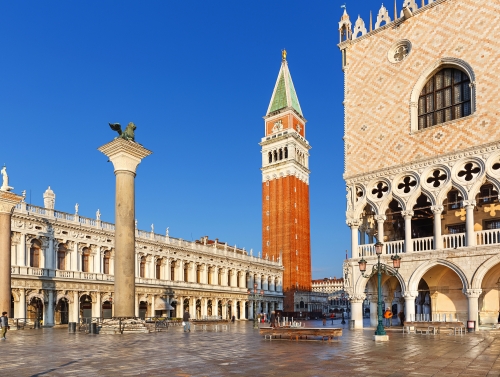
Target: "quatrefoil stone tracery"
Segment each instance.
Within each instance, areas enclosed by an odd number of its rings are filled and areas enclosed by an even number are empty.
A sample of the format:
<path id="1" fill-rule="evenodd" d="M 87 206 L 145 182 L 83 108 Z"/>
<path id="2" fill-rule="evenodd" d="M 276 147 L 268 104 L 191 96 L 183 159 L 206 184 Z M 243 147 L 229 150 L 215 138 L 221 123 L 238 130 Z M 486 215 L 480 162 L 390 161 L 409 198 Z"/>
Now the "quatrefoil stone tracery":
<path id="1" fill-rule="evenodd" d="M 458 177 L 463 179 L 466 181 L 470 181 L 476 177 L 480 172 L 481 171 L 480 167 L 476 166 L 471 162 L 469 162 L 464 165 L 463 169 L 458 172 Z"/>
<path id="2" fill-rule="evenodd" d="M 386 184 L 383 182 L 378 182 L 372 190 L 372 195 L 376 196 L 379 199 L 383 197 L 388 191 L 389 190 L 387 184 Z"/>
<path id="3" fill-rule="evenodd" d="M 428 177 L 426 181 L 427 181 L 427 183 L 432 185 L 432 187 L 436 188 L 441 186 L 447 178 L 447 174 L 438 169 L 437 169 L 433 171 L 432 176 Z"/>
<path id="4" fill-rule="evenodd" d="M 416 180 L 411 176 L 405 176 L 402 181 L 402 182 L 398 184 L 398 189 L 403 191 L 404 193 L 408 193 L 413 190 L 413 189 L 417 184 Z"/>

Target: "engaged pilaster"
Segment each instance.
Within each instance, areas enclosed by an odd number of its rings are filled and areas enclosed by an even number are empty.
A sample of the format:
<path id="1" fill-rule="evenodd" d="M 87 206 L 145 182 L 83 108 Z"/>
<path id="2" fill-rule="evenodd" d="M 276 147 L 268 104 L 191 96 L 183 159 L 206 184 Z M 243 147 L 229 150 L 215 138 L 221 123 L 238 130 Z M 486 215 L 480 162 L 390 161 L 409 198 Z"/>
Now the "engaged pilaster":
<path id="1" fill-rule="evenodd" d="M 0 190 L 0 313 L 5 311 L 11 315 L 14 314 L 10 313 L 11 303 L 11 217 L 14 207 L 23 199 L 22 196 L 17 195 L 8 191 L 4 191 Z"/>
<path id="2" fill-rule="evenodd" d="M 102 146 L 98 150 L 105 154 L 113 164 L 116 178 L 115 211 L 115 248 L 116 252 L 115 261 L 115 304 L 115 317 L 134 317 L 135 313 L 135 191 L 135 179 L 137 167 L 142 159 L 153 153 L 137 143 L 122 138 L 118 138 Z"/>

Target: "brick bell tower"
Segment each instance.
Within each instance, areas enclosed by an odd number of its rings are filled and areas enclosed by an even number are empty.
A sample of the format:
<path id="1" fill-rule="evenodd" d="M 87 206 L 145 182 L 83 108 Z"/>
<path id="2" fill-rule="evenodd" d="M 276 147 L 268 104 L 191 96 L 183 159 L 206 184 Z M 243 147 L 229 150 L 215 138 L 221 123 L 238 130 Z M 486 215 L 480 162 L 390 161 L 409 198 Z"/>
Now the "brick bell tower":
<path id="1" fill-rule="evenodd" d="M 285 296 L 283 310 L 287 312 L 300 311 L 294 304 L 294 295 L 298 292 L 311 292 L 310 224 L 309 203 L 309 152 L 311 148 L 305 137 L 305 128 L 306 120 L 303 115 L 288 67 L 285 50 L 283 50 L 281 66 L 268 109 L 265 118 L 265 136 L 261 139 L 262 155 L 262 241 L 263 256 L 275 260 L 280 257 L 285 270 L 282 284 Z"/>

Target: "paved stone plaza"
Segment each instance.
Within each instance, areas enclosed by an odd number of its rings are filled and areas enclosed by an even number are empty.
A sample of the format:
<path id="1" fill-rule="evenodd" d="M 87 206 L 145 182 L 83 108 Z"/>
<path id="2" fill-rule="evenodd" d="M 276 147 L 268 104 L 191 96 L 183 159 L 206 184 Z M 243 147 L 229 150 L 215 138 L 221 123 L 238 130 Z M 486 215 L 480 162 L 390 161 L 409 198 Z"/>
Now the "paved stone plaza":
<path id="1" fill-rule="evenodd" d="M 179 376 L 225 376 L 230 375 L 253 376 L 466 376 L 500 376 L 500 333 L 484 332 L 459 336 L 439 335 L 404 335 L 400 332 L 389 332 L 391 341 L 376 343 L 371 340 L 373 330 L 345 330 L 344 335 L 340 340 L 331 343 L 314 341 L 263 340 L 253 328 L 250 322 L 241 322 L 231 326 L 229 331 L 218 332 L 193 330 L 189 333 L 184 333 L 181 327 L 169 328 L 167 332 L 135 335 L 102 335 L 68 334 L 67 329 L 53 329 L 12 331 L 8 333 L 8 340 L 0 342 L 0 349 L 3 361 L 0 365 L 0 376 Z M 322 326 L 316 320 L 309 325 Z"/>

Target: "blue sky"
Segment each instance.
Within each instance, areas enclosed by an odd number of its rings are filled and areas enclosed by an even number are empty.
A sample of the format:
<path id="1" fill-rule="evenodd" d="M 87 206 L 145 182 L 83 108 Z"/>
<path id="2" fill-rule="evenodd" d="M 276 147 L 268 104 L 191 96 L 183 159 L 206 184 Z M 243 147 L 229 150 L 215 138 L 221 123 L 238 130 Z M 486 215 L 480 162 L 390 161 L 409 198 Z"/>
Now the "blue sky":
<path id="1" fill-rule="evenodd" d="M 0 83 L 1 164 L 7 164 L 10 182 L 17 193 L 27 189 L 27 201 L 43 206 L 42 194 L 49 184 L 56 194 L 56 209 L 72 213 L 78 201 L 80 215 L 93 218 L 99 207 L 103 221 L 114 222 L 114 176 L 112 166 L 97 148 L 115 137 L 107 122 L 137 123 L 136 140 L 154 153 L 140 164 L 136 181 L 136 215 L 140 229 L 149 230 L 153 222 L 157 233 L 163 233 L 168 226 L 171 236 L 191 240 L 205 235 L 258 252 L 261 248 L 261 159 L 259 143 L 264 131 L 263 120 L 281 63 L 281 48 L 287 48 L 289 66 L 307 124 L 307 138 L 312 146 L 310 161 L 310 193 L 313 278 L 340 276 L 342 261 L 350 244 L 350 230 L 345 224 L 345 186 L 343 180 L 343 76 L 338 48 L 338 22 L 342 13 L 340 5 L 346 3 L 353 23 L 359 12 L 368 24 L 370 8 L 376 14 L 381 3 L 370 0 L 328 1 L 194 1 L 59 1 L 1 2 L 0 45 L 2 53 Z"/>

